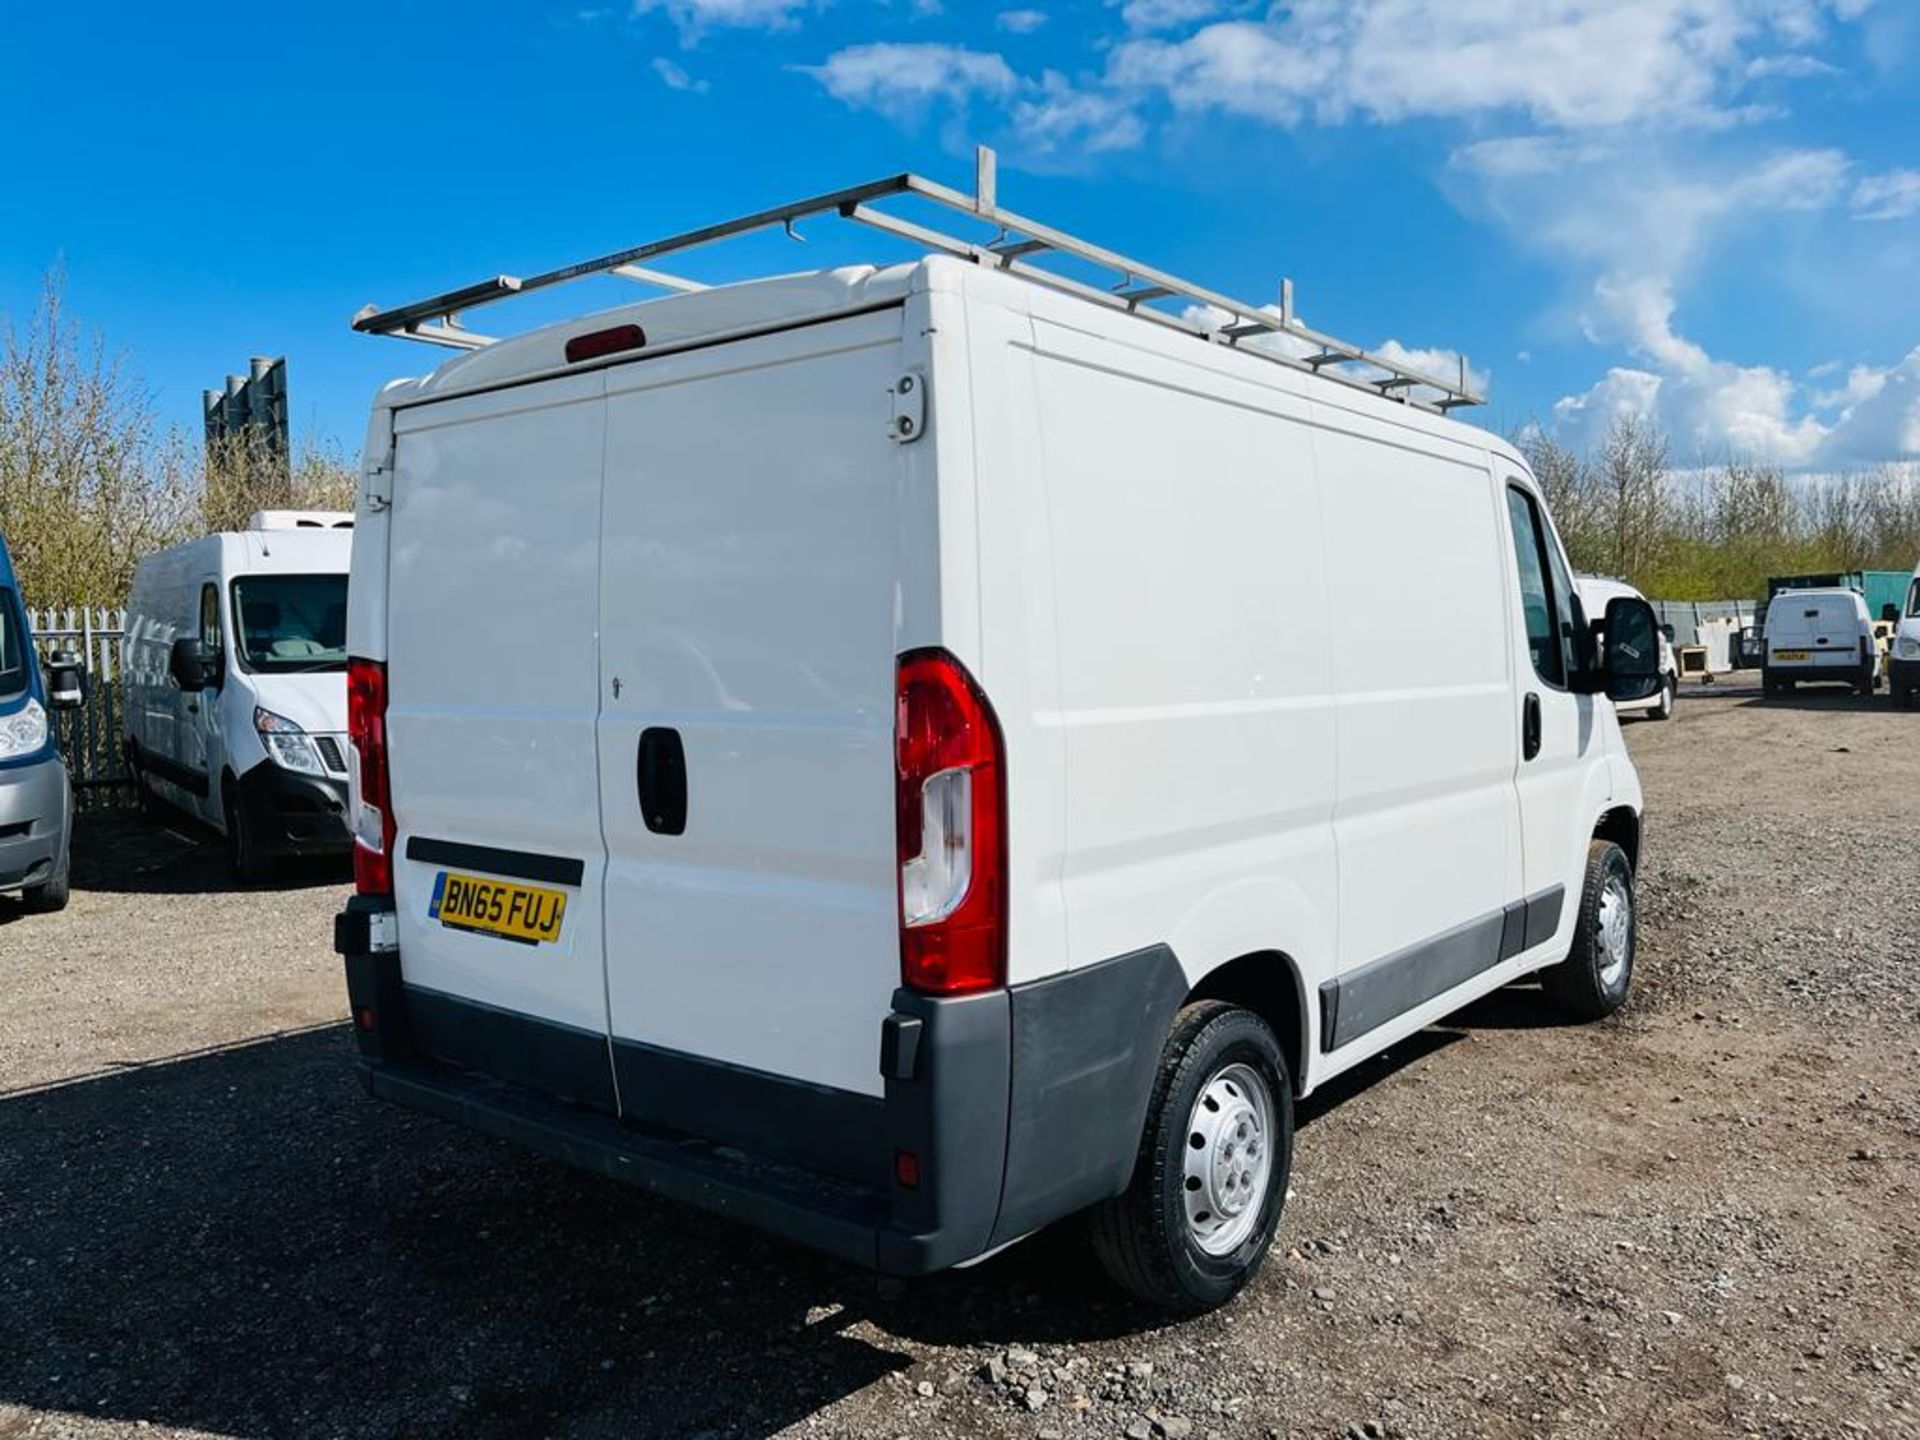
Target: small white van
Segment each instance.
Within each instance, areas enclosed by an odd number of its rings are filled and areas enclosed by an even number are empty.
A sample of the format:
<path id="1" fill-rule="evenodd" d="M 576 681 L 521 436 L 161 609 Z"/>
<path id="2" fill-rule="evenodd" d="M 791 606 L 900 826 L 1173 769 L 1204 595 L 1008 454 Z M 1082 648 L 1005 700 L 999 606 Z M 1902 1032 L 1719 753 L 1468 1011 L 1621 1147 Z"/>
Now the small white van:
<path id="1" fill-rule="evenodd" d="M 143 804 L 158 799 L 195 817 L 224 834 L 235 875 L 245 882 L 260 878 L 283 856 L 347 853 L 346 665 L 347 580 L 352 547 L 352 515 L 341 512 L 260 511 L 243 531 L 212 534 L 147 556 L 136 567 L 123 646 L 123 711 L 127 760 Z"/>
<path id="2" fill-rule="evenodd" d="M 1671 718 L 1676 708 L 1679 688 L 1679 675 L 1676 654 L 1664 627 L 1659 632 L 1659 671 L 1662 684 L 1652 695 L 1637 699 L 1617 701 L 1615 707 L 1621 715 L 1643 715 L 1658 722 Z M 1576 574 L 1575 586 L 1588 616 L 1598 617 L 1604 615 L 1608 603 L 1615 598 L 1645 599 L 1644 595 L 1635 587 L 1622 580 L 1589 574 Z"/>
<path id="3" fill-rule="evenodd" d="M 1920 567 L 1916 567 L 1889 652 L 1889 687 L 1892 698 L 1897 705 L 1908 707 L 1920 702 Z"/>
<path id="4" fill-rule="evenodd" d="M 377 397 L 368 432 L 348 608 L 357 894 L 335 927 L 369 1090 L 895 1274 L 963 1264 L 1082 1210 L 1109 1271 L 1134 1292 L 1183 1310 L 1218 1305 L 1245 1283 L 1273 1239 L 1288 1181 L 1295 1100 L 1485 992 L 1536 972 L 1563 1013 L 1594 1019 L 1622 1004 L 1632 975 L 1642 792 L 1611 704 L 1658 687 L 1656 624 L 1644 601 L 1613 599 L 1597 644 L 1537 486 L 1510 445 L 1401 397 L 1427 379 L 1343 380 L 1230 335 L 1294 325 L 1249 305 L 1199 323 L 1022 264 L 1040 246 L 1120 267 L 1159 295 L 1216 296 L 995 209 L 983 187 L 960 202 L 1004 237 L 975 251 L 917 225 L 901 232 L 946 255 L 685 292 L 482 345 L 444 312 L 550 281 L 498 281 L 360 323 L 478 348 Z M 908 176 L 740 222 L 720 234 L 820 213 L 865 220 L 880 193 L 956 194 Z"/>
<path id="5" fill-rule="evenodd" d="M 1868 696 L 1881 684 L 1881 657 L 1871 615 L 1861 592 L 1841 587 L 1780 590 L 1769 601 L 1765 619 L 1764 692 L 1771 695 L 1786 693 L 1803 683 L 1843 683 Z"/>

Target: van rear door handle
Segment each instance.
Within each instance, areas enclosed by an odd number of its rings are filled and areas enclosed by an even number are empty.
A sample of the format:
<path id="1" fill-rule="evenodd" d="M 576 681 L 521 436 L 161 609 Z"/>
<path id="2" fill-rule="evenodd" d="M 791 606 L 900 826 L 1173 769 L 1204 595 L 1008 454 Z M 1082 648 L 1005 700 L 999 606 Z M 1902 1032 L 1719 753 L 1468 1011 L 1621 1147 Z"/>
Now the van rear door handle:
<path id="1" fill-rule="evenodd" d="M 683 741 L 677 729 L 651 726 L 640 735 L 637 754 L 637 785 L 640 808 L 647 828 L 654 833 L 675 836 L 685 833 L 687 813 L 687 777 Z"/>
<path id="2" fill-rule="evenodd" d="M 1523 704 L 1523 760 L 1530 761 L 1538 756 L 1542 744 L 1542 720 L 1540 699 L 1537 693 L 1530 692 L 1525 697 Z"/>

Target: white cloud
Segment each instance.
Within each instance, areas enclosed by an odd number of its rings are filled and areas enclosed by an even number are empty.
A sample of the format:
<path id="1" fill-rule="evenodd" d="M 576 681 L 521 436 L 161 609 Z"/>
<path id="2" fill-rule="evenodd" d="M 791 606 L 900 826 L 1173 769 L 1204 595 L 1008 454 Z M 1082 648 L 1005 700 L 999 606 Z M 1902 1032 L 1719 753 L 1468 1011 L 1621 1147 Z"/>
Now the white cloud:
<path id="1" fill-rule="evenodd" d="M 852 107 L 872 109 L 899 119 L 915 119 L 937 100 L 961 106 L 978 94 L 1007 100 L 1021 88 L 1019 79 L 1001 55 L 944 44 L 928 43 L 876 43 L 844 48 L 817 66 L 800 67 L 837 99 Z"/>
<path id="2" fill-rule="evenodd" d="M 1108 0 L 1109 5 L 1121 5 L 1123 22 L 1133 31 L 1146 32 L 1178 29 L 1216 16 L 1226 7 L 1222 0 L 1123 0 Z"/>
<path id="3" fill-rule="evenodd" d="M 710 90 L 710 83 L 704 79 L 696 79 L 680 65 L 667 57 L 656 57 L 651 63 L 651 67 L 658 78 L 669 89 L 680 92 L 704 94 Z"/>
<path id="4" fill-rule="evenodd" d="M 1745 73 L 1749 79 L 1802 79 L 1841 73 L 1838 68 L 1813 56 L 1802 54 L 1782 54 L 1759 57 L 1749 62 Z"/>
<path id="5" fill-rule="evenodd" d="M 1920 456 L 1920 347 L 1916 347 L 1894 366 L 1878 370 L 1858 366 L 1849 379 L 1849 401 L 1821 447 L 1820 461 L 1835 466 L 1874 464 L 1891 459 L 1913 459 Z"/>
<path id="6" fill-rule="evenodd" d="M 1178 110 L 1218 109 L 1291 126 L 1306 116 L 1333 123 L 1356 116 L 1389 122 L 1419 117 L 1469 118 L 1503 112 L 1521 114 L 1541 125 L 1567 130 L 1658 123 L 1725 125 L 1751 116 L 1736 100 L 1757 45 L 1808 44 L 1820 37 L 1827 16 L 1852 11 L 1858 0 L 1533 0 L 1294 0 L 1263 22 L 1226 19 L 1176 40 L 1137 38 L 1121 43 L 1110 58 L 1113 82 L 1158 91 Z M 1147 20 L 1185 8 L 1184 0 L 1136 0 L 1124 13 Z M 1776 73 L 1794 57 L 1774 55 Z"/>
<path id="7" fill-rule="evenodd" d="M 1033 89 L 1013 106 L 1010 119 L 1025 144 L 1046 155 L 1094 155 L 1137 147 L 1145 137 L 1145 125 L 1129 107 L 1108 93 L 1079 89 L 1057 72 L 1048 71 Z"/>
<path id="8" fill-rule="evenodd" d="M 1881 221 L 1902 219 L 1920 210 L 1920 170 L 1904 169 L 1862 178 L 1853 193 L 1852 204 L 1856 217 L 1865 220 Z"/>
<path id="9" fill-rule="evenodd" d="M 1003 10 L 996 16 L 995 25 L 1000 29 L 1016 35 L 1032 34 L 1044 26 L 1049 18 L 1045 11 L 1031 8 Z"/>
<path id="10" fill-rule="evenodd" d="M 708 30 L 728 28 L 787 29 L 796 24 L 798 15 L 810 7 L 811 0 L 632 0 L 635 15 L 666 14 L 678 28 L 684 43 L 693 44 Z"/>
<path id="11" fill-rule="evenodd" d="M 1631 415 L 1652 418 L 1673 437 L 1678 457 L 1711 460 L 1725 454 L 1794 468 L 1847 466 L 1920 456 L 1920 347 L 1889 369 L 1855 366 L 1842 389 L 1808 394 L 1786 373 L 1765 365 L 1742 365 L 1712 357 L 1701 345 L 1675 330 L 1673 294 L 1659 281 L 1602 282 L 1596 295 L 1643 367 L 1616 367 L 1586 392 L 1561 399 L 1554 408 L 1555 429 L 1576 448 L 1596 445 L 1616 416 Z"/>

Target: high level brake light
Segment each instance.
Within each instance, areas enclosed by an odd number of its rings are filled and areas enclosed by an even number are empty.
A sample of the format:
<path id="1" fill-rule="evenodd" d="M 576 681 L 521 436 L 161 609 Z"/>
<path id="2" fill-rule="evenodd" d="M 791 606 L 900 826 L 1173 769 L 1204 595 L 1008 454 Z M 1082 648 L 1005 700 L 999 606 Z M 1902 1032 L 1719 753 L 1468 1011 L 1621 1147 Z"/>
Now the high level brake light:
<path id="1" fill-rule="evenodd" d="M 362 895 L 390 896 L 393 892 L 392 855 L 396 830 L 391 801 L 386 724 L 387 702 L 387 675 L 384 663 L 350 657 L 348 668 L 348 718 L 356 801 L 352 808 L 354 836 L 353 854 L 356 889 Z"/>
<path id="2" fill-rule="evenodd" d="M 900 657 L 896 693 L 896 801 L 903 983 L 933 994 L 961 994 L 1000 986 L 1006 978 L 1006 834 L 1003 742 L 991 707 L 960 663 L 943 650 L 922 650 Z"/>

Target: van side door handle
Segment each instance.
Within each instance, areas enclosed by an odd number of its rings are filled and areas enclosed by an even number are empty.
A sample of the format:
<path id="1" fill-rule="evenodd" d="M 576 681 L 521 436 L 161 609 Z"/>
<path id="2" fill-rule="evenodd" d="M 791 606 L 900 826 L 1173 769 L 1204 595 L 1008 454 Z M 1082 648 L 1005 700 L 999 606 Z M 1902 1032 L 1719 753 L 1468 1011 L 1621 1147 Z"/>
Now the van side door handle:
<path id="1" fill-rule="evenodd" d="M 687 813 L 687 772 L 682 737 L 676 729 L 651 727 L 642 732 L 639 740 L 636 766 L 639 803 L 646 826 L 652 833 L 677 836 L 685 832 Z"/>
<path id="2" fill-rule="evenodd" d="M 1530 692 L 1524 698 L 1522 731 L 1523 747 L 1523 760 L 1530 761 L 1540 753 L 1542 742 L 1542 716 L 1540 699 L 1538 693 Z"/>

